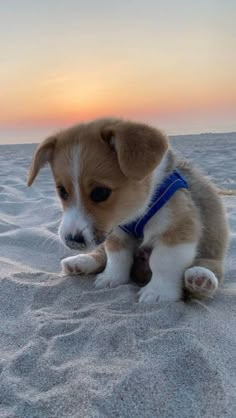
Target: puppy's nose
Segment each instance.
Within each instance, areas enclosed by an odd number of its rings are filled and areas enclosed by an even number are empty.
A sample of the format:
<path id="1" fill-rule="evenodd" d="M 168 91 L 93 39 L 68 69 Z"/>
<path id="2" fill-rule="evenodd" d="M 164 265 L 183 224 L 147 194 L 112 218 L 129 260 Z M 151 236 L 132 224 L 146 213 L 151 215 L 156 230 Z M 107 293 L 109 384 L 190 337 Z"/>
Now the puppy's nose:
<path id="1" fill-rule="evenodd" d="M 73 239 L 76 243 L 81 244 L 85 244 L 85 240 L 83 235 L 80 233 L 79 233 L 75 235 Z"/>
<path id="2" fill-rule="evenodd" d="M 72 234 L 68 234 L 65 239 L 68 242 L 72 242 L 83 245 L 85 244 L 85 240 L 83 235 L 80 233 L 78 233 L 73 236 Z"/>

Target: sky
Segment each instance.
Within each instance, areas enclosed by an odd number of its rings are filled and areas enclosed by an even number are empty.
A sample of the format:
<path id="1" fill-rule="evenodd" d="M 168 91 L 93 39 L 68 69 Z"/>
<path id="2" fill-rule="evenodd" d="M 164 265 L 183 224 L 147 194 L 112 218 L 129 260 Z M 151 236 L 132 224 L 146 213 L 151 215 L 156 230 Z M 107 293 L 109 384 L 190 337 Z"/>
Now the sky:
<path id="1" fill-rule="evenodd" d="M 236 131 L 236 0 L 109 0 L 7 0 L 0 0 L 0 143 L 38 142 L 57 130 L 78 122 L 104 116 L 117 116 L 146 122 L 160 127 L 169 134 Z"/>

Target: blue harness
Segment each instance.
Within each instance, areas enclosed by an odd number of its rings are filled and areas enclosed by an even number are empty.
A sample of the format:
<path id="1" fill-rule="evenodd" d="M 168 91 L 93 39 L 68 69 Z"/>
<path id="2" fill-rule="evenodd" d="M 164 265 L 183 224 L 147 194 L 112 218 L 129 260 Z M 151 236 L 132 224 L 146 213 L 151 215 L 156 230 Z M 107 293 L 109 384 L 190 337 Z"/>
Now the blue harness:
<path id="1" fill-rule="evenodd" d="M 152 216 L 153 216 L 164 206 L 177 190 L 183 188 L 187 189 L 188 187 L 187 181 L 184 178 L 177 170 L 174 170 L 155 191 L 153 196 L 151 200 L 145 213 L 134 221 L 124 225 L 120 225 L 120 228 L 131 235 L 133 235 L 135 238 L 142 239 L 144 234 L 143 231 L 145 226 Z"/>

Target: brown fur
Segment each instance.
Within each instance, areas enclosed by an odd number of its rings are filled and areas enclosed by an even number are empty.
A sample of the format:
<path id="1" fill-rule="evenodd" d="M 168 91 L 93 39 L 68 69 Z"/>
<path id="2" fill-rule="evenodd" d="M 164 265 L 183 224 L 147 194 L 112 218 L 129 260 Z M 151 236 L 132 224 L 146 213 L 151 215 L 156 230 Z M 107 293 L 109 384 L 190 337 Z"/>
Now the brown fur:
<path id="1" fill-rule="evenodd" d="M 93 257 L 98 264 L 96 271 L 94 271 L 94 273 L 98 273 L 104 270 L 106 263 L 106 254 L 103 245 L 100 245 L 93 251 L 88 255 L 91 255 Z"/>
<path id="2" fill-rule="evenodd" d="M 99 232 L 107 234 L 112 228 L 139 209 L 140 203 L 145 201 L 150 192 L 152 171 L 160 163 L 166 151 L 169 157 L 168 174 L 175 168 L 179 169 L 185 176 L 189 185 L 189 191 L 178 191 L 165 206 L 172 220 L 167 229 L 158 237 L 164 244 L 171 246 L 181 243 L 198 241 L 197 255 L 193 265 L 205 267 L 214 272 L 218 279 L 223 279 L 223 262 L 228 243 L 228 228 L 224 209 L 216 190 L 213 185 L 187 162 L 176 157 L 172 150 L 167 151 L 168 144 L 166 137 L 159 131 L 146 125 L 111 119 L 102 119 L 95 121 L 75 126 L 45 140 L 38 148 L 31 165 L 28 180 L 28 186 L 32 184 L 41 167 L 48 162 L 50 163 L 56 184 L 64 186 L 69 195 L 68 201 L 61 201 L 64 208 L 72 204 L 75 199 L 70 169 L 71 156 L 75 146 L 79 144 L 80 160 L 80 173 L 78 181 L 84 208 L 92 217 Z M 99 186 L 105 186 L 112 189 L 112 193 L 108 200 L 97 204 L 91 201 L 90 194 L 93 188 Z M 106 263 L 105 248 L 101 246 L 91 254 L 99 263 L 99 269 L 103 269 Z M 118 251 L 124 243 L 110 239 L 106 243 L 110 251 Z M 150 272 L 147 268 L 147 259 L 143 274 L 150 277 Z"/>
<path id="3" fill-rule="evenodd" d="M 188 191 L 184 190 L 178 190 L 172 198 L 167 204 L 168 209 L 173 219 L 169 227 L 166 231 L 162 233 L 159 239 L 164 244 L 170 246 L 196 241 L 200 240 L 201 232 L 201 225 L 198 212 L 192 200 L 191 195 Z"/>
<path id="4" fill-rule="evenodd" d="M 127 246 L 127 240 L 122 240 L 114 236 L 111 236 L 107 238 L 105 242 L 105 246 L 108 252 L 115 252 L 119 251 Z"/>
<path id="5" fill-rule="evenodd" d="M 119 121 L 107 127 L 103 130 L 103 137 L 106 142 L 111 142 L 114 137 L 115 139 L 115 148 L 118 155 L 118 159 L 120 167 L 124 174 L 129 178 L 136 180 L 141 180 L 153 171 L 160 162 L 168 147 L 168 142 L 163 133 L 146 125 L 132 122 Z"/>
<path id="6" fill-rule="evenodd" d="M 217 190 L 213 184 L 197 170 L 194 168 L 186 161 L 181 161 L 177 165 L 186 177 L 190 188 L 193 201 L 199 212 L 202 227 L 202 231 L 198 246 L 197 256 L 194 262 L 193 266 L 201 266 L 210 269 L 221 282 L 223 279 L 223 266 L 225 254 L 229 243 L 229 230 L 225 210 L 221 199 L 218 195 Z"/>
<path id="7" fill-rule="evenodd" d="M 32 161 L 29 172 L 27 182 L 27 186 L 31 186 L 39 171 L 45 164 L 51 161 L 54 149 L 57 139 L 56 137 L 49 137 L 44 140 L 38 147 Z"/>
<path id="8" fill-rule="evenodd" d="M 39 146 L 32 163 L 28 179 L 28 185 L 31 185 L 39 170 L 47 161 L 50 163 L 56 184 L 62 184 L 69 194 L 68 201 L 61 201 L 64 208 L 71 204 L 75 198 L 71 176 L 69 171 L 71 154 L 75 145 L 79 144 L 81 166 L 79 179 L 80 191 L 84 207 L 87 213 L 91 214 L 99 231 L 106 234 L 126 217 L 139 208 L 139 202 L 144 202 L 147 198 L 150 188 L 151 179 L 150 175 L 153 168 L 162 158 L 167 146 L 167 140 L 161 132 L 145 125 L 128 122 L 121 123 L 120 121 L 105 119 L 75 126 L 58 134 L 52 138 L 47 139 Z M 92 189 L 97 186 L 105 186 L 112 189 L 112 194 L 108 200 L 97 205 L 89 197 Z M 111 128 L 119 151 L 118 156 L 109 142 L 107 134 Z M 135 155 L 135 164 L 130 164 L 128 153 Z M 137 165 L 141 167 L 142 176 L 137 176 Z M 138 181 L 136 177 L 144 177 Z M 153 146 L 156 153 L 151 151 Z M 139 134 L 141 129 L 143 137 Z"/>

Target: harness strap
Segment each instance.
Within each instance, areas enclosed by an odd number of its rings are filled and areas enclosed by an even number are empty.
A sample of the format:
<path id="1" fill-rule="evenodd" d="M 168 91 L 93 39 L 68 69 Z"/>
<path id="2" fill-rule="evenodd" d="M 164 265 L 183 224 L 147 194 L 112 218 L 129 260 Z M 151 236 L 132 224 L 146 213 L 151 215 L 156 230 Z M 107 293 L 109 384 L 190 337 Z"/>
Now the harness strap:
<path id="1" fill-rule="evenodd" d="M 185 179 L 177 170 L 174 170 L 155 191 L 153 196 L 151 200 L 145 213 L 134 221 L 124 225 L 120 225 L 121 229 L 139 239 L 143 239 L 143 231 L 145 226 L 152 216 L 154 216 L 170 199 L 177 190 L 183 188 L 187 189 L 188 187 L 187 181 Z"/>

